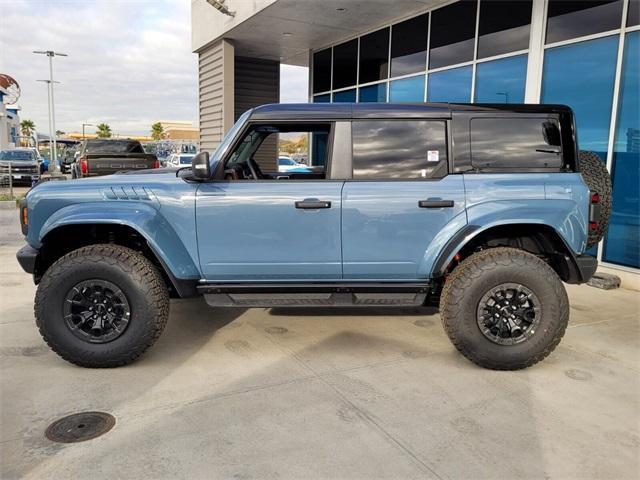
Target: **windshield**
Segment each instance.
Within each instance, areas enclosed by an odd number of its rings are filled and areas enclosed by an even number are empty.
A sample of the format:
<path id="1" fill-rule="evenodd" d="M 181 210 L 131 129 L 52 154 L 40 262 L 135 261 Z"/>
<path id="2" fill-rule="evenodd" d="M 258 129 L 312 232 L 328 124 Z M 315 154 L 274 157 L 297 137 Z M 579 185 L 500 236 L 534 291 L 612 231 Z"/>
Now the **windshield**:
<path id="1" fill-rule="evenodd" d="M 0 152 L 0 160 L 21 161 L 29 161 L 34 160 L 34 153 L 30 151 L 18 150 L 5 150 Z"/>
<path id="2" fill-rule="evenodd" d="M 184 155 L 180 156 L 180 162 L 183 163 L 191 163 L 191 162 L 193 159 L 194 155 Z"/>
<path id="3" fill-rule="evenodd" d="M 104 141 L 92 141 L 87 143 L 86 150 L 88 154 L 111 154 L 134 153 L 144 153 L 144 152 L 140 143 L 136 141 L 102 140 Z"/>
<path id="4" fill-rule="evenodd" d="M 250 115 L 252 110 L 248 110 L 242 115 L 234 125 L 227 133 L 224 137 L 221 143 L 215 151 L 212 157 L 212 162 L 216 162 L 221 160 L 224 154 L 238 133 L 243 127 Z"/>
<path id="5" fill-rule="evenodd" d="M 291 159 L 287 157 L 280 157 L 279 162 L 280 165 L 297 165 L 297 163 Z"/>

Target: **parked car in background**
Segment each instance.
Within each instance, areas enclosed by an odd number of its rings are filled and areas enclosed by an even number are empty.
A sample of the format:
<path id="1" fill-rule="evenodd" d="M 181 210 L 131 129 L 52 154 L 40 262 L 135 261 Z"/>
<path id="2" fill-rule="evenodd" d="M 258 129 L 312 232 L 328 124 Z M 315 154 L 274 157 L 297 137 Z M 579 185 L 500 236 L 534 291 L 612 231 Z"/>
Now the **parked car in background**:
<path id="1" fill-rule="evenodd" d="M 186 153 L 173 153 L 167 158 L 165 167 L 178 167 L 191 166 L 192 161 L 196 154 Z"/>
<path id="2" fill-rule="evenodd" d="M 155 154 L 147 154 L 138 140 L 91 139 L 83 142 L 81 146 L 77 161 L 73 163 L 71 170 L 72 178 L 107 175 L 121 171 L 151 169 L 160 167 L 160 163 Z"/>
<path id="3" fill-rule="evenodd" d="M 25 184 L 30 185 L 40 180 L 41 162 L 36 151 L 31 148 L 15 148 L 17 149 L 5 150 L 0 151 L 0 173 L 7 176 L 10 171 L 13 184 Z"/>
<path id="4" fill-rule="evenodd" d="M 278 172 L 285 173 L 283 172 L 292 173 L 303 173 L 312 172 L 311 168 L 304 164 L 297 162 L 291 158 L 286 156 L 280 156 L 278 159 Z"/>
<path id="5" fill-rule="evenodd" d="M 74 146 L 70 146 L 64 150 L 61 160 L 61 169 L 62 173 L 71 173 L 72 166 L 78 157 L 79 152 L 78 147 Z"/>

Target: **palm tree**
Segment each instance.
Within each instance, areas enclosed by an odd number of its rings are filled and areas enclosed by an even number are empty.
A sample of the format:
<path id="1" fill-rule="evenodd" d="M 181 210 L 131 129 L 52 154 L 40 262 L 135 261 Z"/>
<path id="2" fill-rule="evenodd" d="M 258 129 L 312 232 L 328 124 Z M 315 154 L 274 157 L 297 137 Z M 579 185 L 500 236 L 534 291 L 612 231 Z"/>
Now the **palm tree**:
<path id="1" fill-rule="evenodd" d="M 35 130 L 35 125 L 33 121 L 28 119 L 26 119 L 21 122 L 21 131 L 24 136 L 26 136 L 31 137 Z"/>
<path id="2" fill-rule="evenodd" d="M 102 123 L 97 125 L 97 137 L 100 138 L 110 138 L 112 135 L 111 127 L 107 124 L 106 123 Z"/>
<path id="3" fill-rule="evenodd" d="M 159 122 L 157 122 L 151 125 L 151 133 L 153 140 L 159 141 L 165 138 L 165 133 L 162 124 Z"/>
<path id="4" fill-rule="evenodd" d="M 56 137 L 60 137 L 66 134 L 65 133 L 65 132 L 60 130 L 56 130 Z"/>

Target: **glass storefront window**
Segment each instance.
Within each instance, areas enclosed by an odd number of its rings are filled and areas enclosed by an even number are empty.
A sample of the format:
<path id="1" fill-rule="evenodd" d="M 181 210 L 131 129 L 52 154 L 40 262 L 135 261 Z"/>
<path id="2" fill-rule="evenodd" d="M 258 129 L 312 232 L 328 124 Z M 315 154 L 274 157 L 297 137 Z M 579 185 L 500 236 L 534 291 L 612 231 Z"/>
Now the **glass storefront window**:
<path id="1" fill-rule="evenodd" d="M 394 77 L 424 71 L 426 67 L 426 56 L 428 32 L 428 13 L 405 21 L 392 26 L 391 59 L 391 76 Z"/>
<path id="2" fill-rule="evenodd" d="M 359 88 L 359 102 L 386 102 L 386 83 L 382 83 L 380 84 L 372 85 Z"/>
<path id="3" fill-rule="evenodd" d="M 393 81 L 390 84 L 390 102 L 402 103 L 405 102 L 424 102 L 425 77 L 424 74 L 419 76 Z"/>
<path id="4" fill-rule="evenodd" d="M 592 0 L 573 1 L 561 0 L 549 0 L 546 39 L 547 44 L 561 41 L 620 28 L 622 14 L 623 0 L 596 1 Z"/>
<path id="5" fill-rule="evenodd" d="M 356 39 L 339 45 L 333 48 L 333 89 L 348 87 L 356 84 L 357 78 L 357 62 L 358 40 Z"/>
<path id="6" fill-rule="evenodd" d="M 356 89 L 352 89 L 344 91 L 336 92 L 333 95 L 333 102 L 356 102 Z"/>
<path id="7" fill-rule="evenodd" d="M 331 90 L 331 48 L 317 52 L 313 54 L 313 92 L 315 93 Z"/>
<path id="8" fill-rule="evenodd" d="M 628 27 L 638 25 L 640 25 L 640 0 L 629 0 L 626 25 Z"/>
<path id="9" fill-rule="evenodd" d="M 528 49 L 532 7 L 532 0 L 524 0 L 520 1 L 514 0 L 503 1 L 489 0 L 481 0 L 480 7 L 478 49 L 478 58 L 484 58 L 516 51 Z"/>
<path id="10" fill-rule="evenodd" d="M 615 35 L 594 40 L 549 49 L 545 52 L 542 87 L 542 103 L 557 103 L 569 105 L 575 111 L 578 133 L 579 149 L 595 151 L 605 161 L 608 142 L 619 36 Z"/>
<path id="11" fill-rule="evenodd" d="M 331 95 L 329 94 L 324 94 L 322 95 L 315 95 L 313 98 L 313 102 L 316 103 L 329 103 L 331 100 Z"/>
<path id="12" fill-rule="evenodd" d="M 615 137 L 612 168 L 613 194 L 613 211 L 604 245 L 603 260 L 609 262 L 636 268 L 640 268 L 640 126 L 640 68 L 638 60 L 640 56 L 640 30 L 626 35 L 619 100 L 618 118 Z"/>
<path id="13" fill-rule="evenodd" d="M 470 102 L 471 92 L 472 66 L 466 66 L 429 74 L 428 83 L 428 102 L 453 102 L 466 103 Z"/>
<path id="14" fill-rule="evenodd" d="M 524 103 L 525 88 L 527 69 L 527 55 L 520 55 L 512 57 L 477 64 L 476 75 L 475 102 L 482 103 Z"/>
<path id="15" fill-rule="evenodd" d="M 460 63 L 473 60 L 474 51 L 477 4 L 477 0 L 463 0 L 432 11 L 430 46 L 429 68 L 432 69 Z"/>
<path id="16" fill-rule="evenodd" d="M 368 83 L 388 78 L 389 35 L 389 28 L 385 28 L 364 36 L 360 38 L 359 69 L 359 83 Z"/>

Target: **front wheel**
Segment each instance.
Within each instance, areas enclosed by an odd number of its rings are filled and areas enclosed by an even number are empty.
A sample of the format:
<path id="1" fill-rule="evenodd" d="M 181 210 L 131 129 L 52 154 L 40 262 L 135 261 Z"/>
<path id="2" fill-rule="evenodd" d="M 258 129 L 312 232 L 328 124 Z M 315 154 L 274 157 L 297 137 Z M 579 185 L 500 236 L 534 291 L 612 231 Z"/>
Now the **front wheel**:
<path id="1" fill-rule="evenodd" d="M 535 255 L 515 248 L 499 247 L 478 252 L 465 259 L 447 278 L 441 297 L 440 312 L 444 328 L 454 346 L 468 359 L 485 368 L 500 370 L 515 370 L 528 367 L 542 360 L 554 350 L 564 334 L 569 318 L 569 306 L 567 294 L 559 277 L 549 265 Z"/>
<path id="2" fill-rule="evenodd" d="M 86 367 L 116 367 L 131 363 L 146 351 L 159 337 L 167 322 L 169 310 L 169 295 L 161 275 L 152 263 L 138 252 L 118 245 L 105 244 L 88 246 L 73 251 L 56 261 L 44 274 L 36 292 L 35 305 L 36 323 L 45 341 L 56 353 L 69 362 Z"/>

